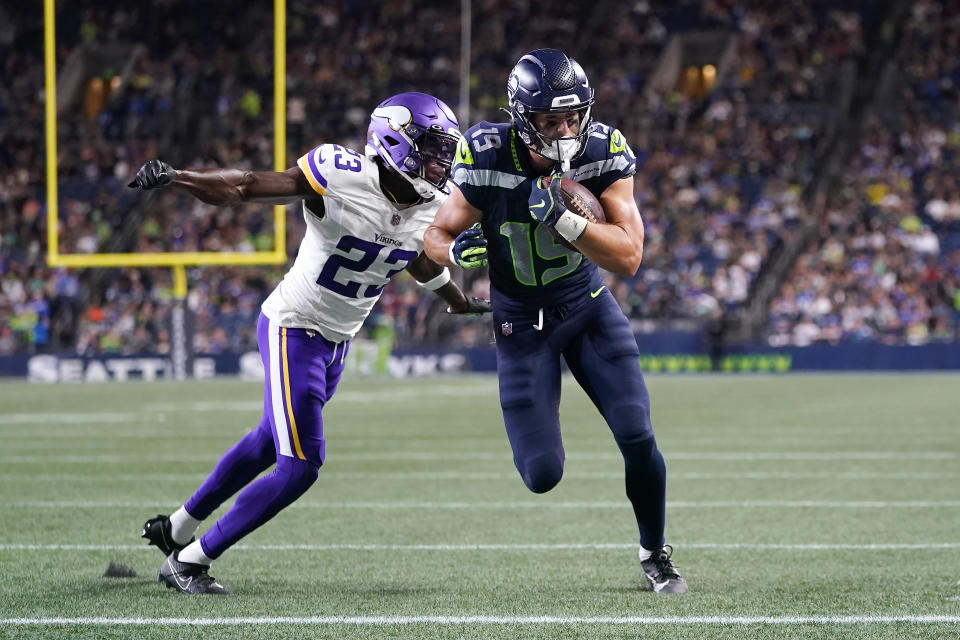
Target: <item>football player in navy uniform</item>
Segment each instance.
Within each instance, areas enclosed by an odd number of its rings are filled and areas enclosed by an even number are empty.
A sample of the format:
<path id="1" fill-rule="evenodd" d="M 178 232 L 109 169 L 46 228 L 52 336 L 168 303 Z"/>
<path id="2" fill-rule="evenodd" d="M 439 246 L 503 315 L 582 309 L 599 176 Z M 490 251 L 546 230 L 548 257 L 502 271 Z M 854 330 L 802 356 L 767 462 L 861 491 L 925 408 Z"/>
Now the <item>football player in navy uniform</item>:
<path id="1" fill-rule="evenodd" d="M 537 493 L 549 491 L 562 479 L 564 460 L 559 418 L 562 358 L 608 424 L 625 461 L 626 491 L 639 527 L 641 567 L 655 592 L 684 594 L 688 586 L 671 560 L 672 548 L 664 544 L 666 470 L 651 427 L 649 396 L 638 362 L 639 350 L 629 323 L 597 269 L 632 277 L 641 263 L 644 230 L 633 192 L 636 159 L 620 131 L 590 118 L 595 95 L 580 64 L 557 49 L 540 49 L 522 56 L 510 74 L 507 86 L 511 123 L 482 122 L 469 129 L 459 142 L 451 179 L 455 187 L 424 236 L 426 253 L 438 263 L 470 269 L 489 263 L 501 407 L 516 466 L 527 488 Z M 599 198 L 607 223 L 593 223 L 566 209 L 560 191 L 563 179 L 578 182 Z M 569 249 L 555 239 L 556 232 L 577 248 Z"/>
<path id="2" fill-rule="evenodd" d="M 206 480 L 177 512 L 148 519 L 141 535 L 168 555 L 158 577 L 169 587 L 190 594 L 225 594 L 230 592 L 208 574 L 211 561 L 301 496 L 316 480 L 326 455 L 322 410 L 338 386 L 350 344 L 390 279 L 405 269 L 424 287 L 446 300 L 452 313 L 481 313 L 489 310 L 489 301 L 466 297 L 451 280 L 449 271 L 423 254 L 423 234 L 449 192 L 447 181 L 459 134 L 457 119 L 448 106 L 433 96 L 410 92 L 390 97 L 372 112 L 364 154 L 333 144 L 322 144 L 302 156 L 295 166 L 283 172 L 220 169 L 176 170 L 156 158 L 143 165 L 130 187 L 145 190 L 170 186 L 183 189 L 207 203 L 221 205 L 250 201 L 275 203 L 302 202 L 306 231 L 293 266 L 263 304 L 256 335 L 265 373 L 264 412 L 259 425 L 226 452 Z M 200 523 L 239 490 L 235 504 L 198 539 L 192 538 Z M 275 463 L 273 472 L 256 478 Z"/>

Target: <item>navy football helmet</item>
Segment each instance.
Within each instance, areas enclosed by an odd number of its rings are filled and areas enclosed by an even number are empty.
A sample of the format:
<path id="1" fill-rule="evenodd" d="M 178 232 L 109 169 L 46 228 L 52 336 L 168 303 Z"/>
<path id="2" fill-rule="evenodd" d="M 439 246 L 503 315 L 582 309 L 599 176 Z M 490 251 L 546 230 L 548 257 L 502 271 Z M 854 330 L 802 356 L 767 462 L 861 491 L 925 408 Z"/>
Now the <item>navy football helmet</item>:
<path id="1" fill-rule="evenodd" d="M 522 141 L 531 151 L 551 160 L 561 163 L 564 168 L 586 148 L 591 107 L 594 102 L 594 91 L 580 65 L 574 60 L 561 51 L 554 49 L 539 49 L 522 56 L 510 73 L 507 87 L 508 103 L 513 125 Z M 555 138 L 542 134 L 533 123 L 532 116 L 544 113 L 564 113 L 574 111 L 580 113 L 580 126 L 578 134 L 572 137 Z"/>

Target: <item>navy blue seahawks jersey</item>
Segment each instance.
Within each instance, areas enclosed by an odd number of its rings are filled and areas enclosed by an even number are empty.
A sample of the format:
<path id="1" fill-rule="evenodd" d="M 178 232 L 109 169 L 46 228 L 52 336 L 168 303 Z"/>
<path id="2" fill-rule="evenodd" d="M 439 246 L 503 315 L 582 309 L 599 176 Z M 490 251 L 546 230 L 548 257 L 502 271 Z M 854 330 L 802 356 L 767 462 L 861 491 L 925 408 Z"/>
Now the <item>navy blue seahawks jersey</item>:
<path id="1" fill-rule="evenodd" d="M 509 123 L 491 123 L 484 121 L 470 128 L 460 140 L 452 172 L 452 179 L 468 202 L 483 212 L 482 227 L 488 242 L 488 260 L 492 288 L 519 303 L 534 306 L 563 302 L 581 293 L 597 279 L 597 267 L 580 253 L 566 248 L 557 242 L 545 227 L 533 220 L 529 212 L 528 201 L 533 179 L 538 175 L 530 165 L 525 148 Z M 595 121 L 591 126 L 585 150 L 562 176 L 577 181 L 598 197 L 616 180 L 633 175 L 636 169 L 635 156 L 620 131 Z"/>

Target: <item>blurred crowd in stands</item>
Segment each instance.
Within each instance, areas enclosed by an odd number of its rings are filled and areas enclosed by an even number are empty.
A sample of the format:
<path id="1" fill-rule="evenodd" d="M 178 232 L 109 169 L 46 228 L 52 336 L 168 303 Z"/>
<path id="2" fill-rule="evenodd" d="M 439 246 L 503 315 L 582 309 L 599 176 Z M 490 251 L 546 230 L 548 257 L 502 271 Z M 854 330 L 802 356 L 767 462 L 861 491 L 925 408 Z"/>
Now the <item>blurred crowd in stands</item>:
<path id="1" fill-rule="evenodd" d="M 837 138 L 858 132 L 837 129 L 867 48 L 865 26 L 874 21 L 877 4 L 869 1 L 643 0 L 627 3 L 603 0 L 589 13 L 578 1 L 558 0 L 547 13 L 531 2 L 476 0 L 472 3 L 471 120 L 503 120 L 506 75 L 520 54 L 543 45 L 564 48 L 580 60 L 598 93 L 593 117 L 622 129 L 638 158 L 635 194 L 646 226 L 644 263 L 635 278 L 607 276 L 608 284 L 630 317 L 639 320 L 736 318 L 751 298 L 772 257 L 792 243 L 808 242 L 771 303 L 766 335 L 772 345 L 867 339 L 900 344 L 956 339 L 960 302 L 960 179 L 958 175 L 960 35 L 957 6 L 938 0 L 912 2 L 890 64 L 899 71 L 886 89 L 896 98 L 870 107 L 853 156 L 822 206 L 815 206 L 814 192 Z M 173 190 L 142 196 L 124 186 L 141 162 L 159 155 L 176 166 L 273 167 L 273 3 L 175 0 L 139 4 L 104 0 L 91 9 L 64 2 L 57 5 L 58 137 L 60 252 L 71 253 L 185 251 L 244 252 L 273 249 L 273 209 L 259 204 L 216 209 Z M 41 3 L 6 3 L 0 10 L 0 354 L 51 350 L 91 353 L 169 352 L 173 289 L 170 269 L 78 270 L 46 267 L 46 204 Z M 313 145 L 330 141 L 361 149 L 371 107 L 390 94 L 410 90 L 430 91 L 459 108 L 460 3 L 422 5 L 411 0 L 310 3 L 287 2 L 287 167 Z M 195 351 L 205 353 L 254 348 L 258 306 L 283 274 L 285 265 L 188 268 Z M 438 342 L 470 346 L 490 342 L 489 320 L 445 317 L 440 303 L 403 275 L 387 287 L 367 330 L 389 325 L 399 343 Z M 305 227 L 298 207 L 288 207 L 286 241 L 291 259 Z M 465 286 L 473 295 L 488 295 L 486 275 L 467 272 Z M 812 220 L 817 229 L 810 241 L 800 231 Z M 88 79 L 79 88 L 68 84 L 73 76 Z"/>
<path id="2" fill-rule="evenodd" d="M 754 282 L 770 252 L 792 238 L 797 223 L 808 215 L 804 196 L 813 179 L 837 113 L 842 63 L 862 54 L 863 42 L 858 12 L 832 10 L 827 3 L 707 2 L 700 3 L 699 28 L 719 29 L 728 34 L 715 82 L 703 97 L 696 91 L 659 94 L 634 87 L 635 99 L 625 99 L 625 84 L 600 84 L 598 113 L 608 104 L 616 107 L 611 120 L 620 123 L 638 155 L 637 198 L 646 227 L 644 261 L 636 277 L 612 282 L 612 287 L 632 317 L 661 319 L 716 317 L 734 313 L 747 300 Z M 662 39 L 671 32 L 648 26 L 646 32 Z"/>
<path id="3" fill-rule="evenodd" d="M 960 89 L 960 5 L 926 0 L 910 4 L 894 59 L 889 62 L 888 86 L 877 86 L 878 92 L 886 92 L 890 98 L 876 100 L 864 121 L 859 147 L 843 173 L 840 185 L 832 191 L 814 240 L 799 258 L 769 310 L 769 342 L 773 345 L 806 345 L 820 341 L 830 342 L 876 340 L 891 344 L 913 344 L 957 340 L 960 309 L 960 112 L 958 105 Z"/>

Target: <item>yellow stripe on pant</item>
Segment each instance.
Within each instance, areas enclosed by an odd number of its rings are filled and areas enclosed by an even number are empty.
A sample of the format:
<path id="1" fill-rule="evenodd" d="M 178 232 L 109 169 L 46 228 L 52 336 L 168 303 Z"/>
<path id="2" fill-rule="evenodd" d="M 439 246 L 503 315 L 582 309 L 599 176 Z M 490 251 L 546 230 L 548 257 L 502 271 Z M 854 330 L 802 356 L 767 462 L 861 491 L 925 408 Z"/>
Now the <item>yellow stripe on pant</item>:
<path id="1" fill-rule="evenodd" d="M 287 352 L 287 329 L 284 327 L 281 334 L 282 338 L 281 348 L 283 369 L 286 409 L 294 445 L 297 455 L 300 459 L 305 460 L 299 441 L 296 424 L 292 408 L 289 375 L 289 370 Z"/>

